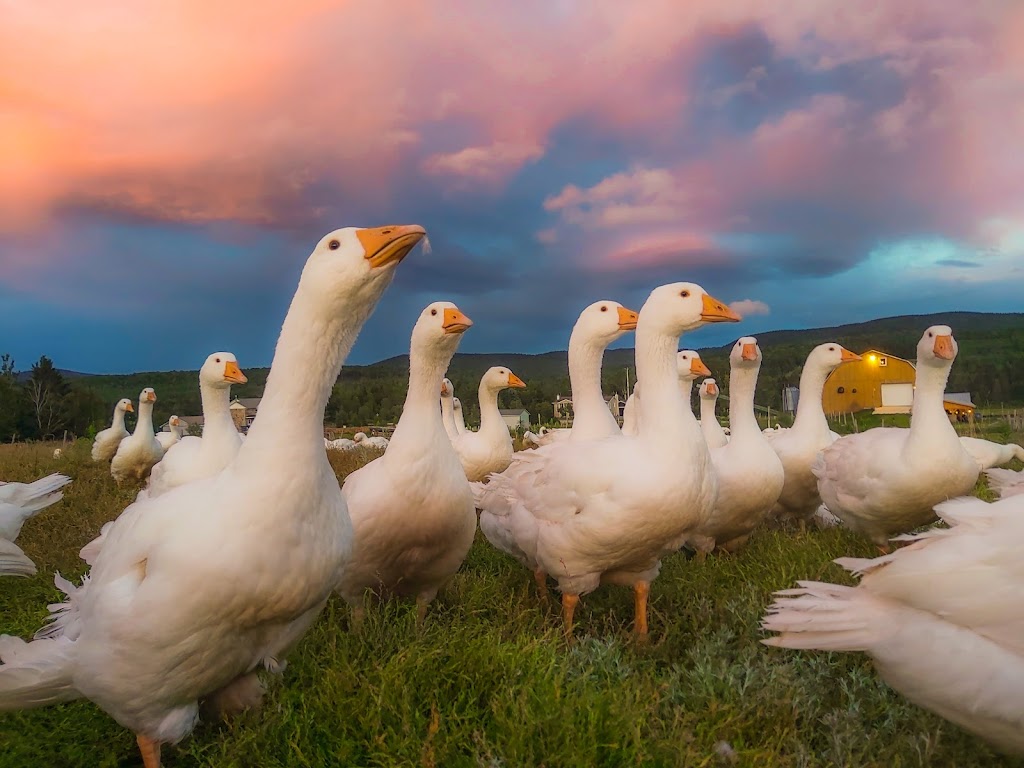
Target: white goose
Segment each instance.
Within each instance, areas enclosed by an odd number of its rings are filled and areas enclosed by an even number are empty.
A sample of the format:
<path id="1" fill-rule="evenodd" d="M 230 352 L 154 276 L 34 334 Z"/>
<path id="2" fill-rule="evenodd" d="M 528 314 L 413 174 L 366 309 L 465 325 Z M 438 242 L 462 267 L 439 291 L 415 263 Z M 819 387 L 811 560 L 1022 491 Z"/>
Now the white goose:
<path id="1" fill-rule="evenodd" d="M 835 441 L 836 435 L 830 430 L 823 410 L 822 397 L 825 381 L 829 374 L 843 362 L 860 360 L 860 356 L 850 352 L 834 341 L 817 346 L 808 354 L 800 376 L 799 389 L 800 395 L 795 419 L 792 428 L 772 430 L 764 434 L 781 461 L 785 472 L 784 487 L 772 512 L 775 518 L 800 520 L 803 527 L 813 517 L 821 502 L 816 479 L 811 469 L 819 452 Z"/>
<path id="2" fill-rule="evenodd" d="M 701 359 L 699 353 L 694 350 L 682 350 L 677 353 L 677 374 L 680 392 L 688 407 L 684 415 L 687 420 L 693 419 L 692 406 L 692 386 L 697 377 L 709 376 L 711 372 Z M 639 433 L 639 405 L 641 397 L 640 384 L 638 380 L 634 386 L 632 394 L 628 397 L 624 407 L 621 434 L 634 437 Z"/>
<path id="3" fill-rule="evenodd" d="M 177 415 L 171 415 L 168 421 L 168 426 L 169 430 L 166 432 L 162 431 L 156 434 L 156 438 L 166 454 L 169 449 L 180 441 L 184 435 L 184 428 L 181 424 L 181 421 Z"/>
<path id="4" fill-rule="evenodd" d="M 989 504 L 974 498 L 960 498 L 938 504 L 935 511 L 951 528 L 934 528 L 907 538 L 915 543 L 873 560 L 842 559 L 835 561 L 853 573 L 864 574 L 857 588 L 817 582 L 800 582 L 800 588 L 781 591 L 762 622 L 765 629 L 783 634 L 761 641 L 782 648 L 867 652 L 883 680 L 914 702 L 984 738 L 1005 752 L 1024 753 L 1024 578 L 1019 554 L 1024 544 L 1024 495 Z"/>
<path id="5" fill-rule="evenodd" d="M 623 408 L 621 432 L 625 436 L 635 437 L 638 433 L 639 418 L 638 418 L 640 390 L 639 382 L 636 382 L 633 387 L 633 391 L 627 398 Z"/>
<path id="6" fill-rule="evenodd" d="M 493 472 L 500 472 L 506 469 L 512 460 L 513 448 L 509 430 L 499 412 L 497 398 L 499 391 L 510 387 L 521 388 L 527 385 L 506 367 L 496 366 L 487 370 L 481 379 L 478 392 L 481 418 L 481 426 L 477 432 L 465 430 L 452 443 L 463 465 L 467 479 L 471 481 L 481 481 Z"/>
<path id="7" fill-rule="evenodd" d="M 729 417 L 731 435 L 727 445 L 710 450 L 718 480 L 718 496 L 712 514 L 697 530 L 697 536 L 691 539 L 699 553 L 709 553 L 717 546 L 732 553 L 745 543 L 754 529 L 768 514 L 778 498 L 784 484 L 784 471 L 781 462 L 764 437 L 754 412 L 754 398 L 762 354 L 754 337 L 741 337 L 730 352 L 730 384 Z"/>
<path id="8" fill-rule="evenodd" d="M 96 435 L 91 452 L 92 461 L 110 461 L 114 456 L 121 441 L 130 435 L 125 427 L 125 412 L 134 412 L 134 407 L 130 399 L 124 398 L 119 400 L 114 409 L 111 427 L 104 429 Z"/>
<path id="9" fill-rule="evenodd" d="M 699 391 L 700 409 L 700 420 L 701 430 L 709 447 L 713 449 L 723 447 L 728 444 L 729 439 L 717 418 L 716 411 L 716 403 L 719 396 L 719 390 L 716 380 L 712 378 L 708 378 L 701 383 Z M 730 397 L 730 414 L 731 412 L 731 395 Z M 730 378 L 730 388 L 732 383 Z M 730 422 L 730 431 L 732 426 Z"/>
<path id="10" fill-rule="evenodd" d="M 452 383 L 449 379 L 445 378 L 442 381 L 440 398 L 441 406 L 442 420 L 445 431 L 450 440 L 455 440 L 460 433 L 459 427 L 456 422 L 454 412 L 454 389 Z"/>
<path id="11" fill-rule="evenodd" d="M 354 528 L 353 555 L 346 566 L 338 590 L 360 618 L 366 589 L 381 594 L 415 598 L 420 620 L 442 586 L 457 572 L 472 545 L 477 523 L 472 494 L 459 459 L 446 433 L 437 402 L 437 391 L 463 334 L 473 323 L 451 302 L 435 302 L 423 310 L 413 330 L 410 348 L 410 374 L 408 391 L 402 414 L 384 455 L 349 475 L 342 488 Z"/>
<path id="12" fill-rule="evenodd" d="M 87 697 L 135 733 L 147 768 L 159 767 L 161 742 L 177 742 L 190 732 L 198 719 L 200 700 L 210 697 L 218 704 L 259 698 L 258 665 L 280 672 L 286 655 L 314 621 L 339 580 L 351 546 L 352 529 L 342 494 L 322 444 L 324 410 L 341 366 L 358 333 L 393 276 L 395 266 L 425 234 L 419 226 L 337 230 L 321 239 L 306 263 L 281 332 L 259 413 L 235 461 L 220 474 L 178 487 L 165 494 L 133 504 L 117 519 L 85 585 L 76 589 L 67 584 L 69 599 L 42 639 L 26 644 L 12 637 L 0 637 L 0 710 L 10 710 Z"/>
<path id="13" fill-rule="evenodd" d="M 999 467 L 1009 463 L 1015 459 L 1024 462 L 1024 447 L 1016 444 L 1002 444 L 982 439 L 962 436 L 960 440 L 963 447 L 977 462 L 981 470 L 986 470 L 995 467 Z"/>
<path id="14" fill-rule="evenodd" d="M 676 348 L 680 334 L 709 322 L 738 321 L 738 315 L 693 283 L 674 283 L 654 289 L 640 313 L 636 333 L 636 373 L 643 386 L 643 396 L 639 403 L 639 434 L 635 439 L 618 436 L 592 441 L 565 441 L 528 453 L 522 460 L 522 469 L 510 477 L 493 475 L 490 482 L 537 522 L 530 528 L 517 529 L 525 537 L 517 541 L 519 549 L 531 555 L 543 572 L 557 579 L 562 593 L 563 618 L 567 634 L 571 633 L 574 611 L 580 597 L 606 582 L 632 586 L 635 592 L 636 630 L 641 637 L 647 636 L 647 598 L 651 581 L 659 574 L 661 555 L 677 550 L 691 531 L 710 513 L 716 494 L 716 483 L 707 448 L 692 413 L 689 421 L 684 417 L 689 405 L 683 401 L 678 384 Z"/>
<path id="15" fill-rule="evenodd" d="M 64 475 L 55 473 L 30 483 L 0 482 L 0 575 L 30 576 L 36 574 L 36 566 L 15 543 L 20 534 L 23 524 L 42 510 L 59 501 L 63 496 L 62 488 L 71 482 L 71 478 Z"/>
<path id="16" fill-rule="evenodd" d="M 874 428 L 858 434 L 841 437 L 823 451 L 812 468 L 825 506 L 847 526 L 869 537 L 881 548 L 887 548 L 890 535 L 907 532 L 934 519 L 933 507 L 941 501 L 971 493 L 980 472 L 978 465 L 963 447 L 943 407 L 943 396 L 950 369 L 957 353 L 957 345 L 948 326 L 932 326 L 924 333 L 917 347 L 916 383 L 910 429 Z"/>
<path id="17" fill-rule="evenodd" d="M 1016 471 L 999 468 L 985 469 L 985 475 L 992 490 L 996 492 L 999 497 L 1004 499 L 1015 495 L 1024 494 L 1024 471 Z"/>
<path id="18" fill-rule="evenodd" d="M 230 389 L 233 384 L 246 384 L 247 378 L 238 366 L 236 355 L 229 352 L 215 352 L 207 357 L 198 373 L 203 417 L 202 437 L 188 436 L 182 438 L 153 469 L 147 490 L 150 496 L 156 497 L 180 485 L 217 474 L 233 460 L 242 445 L 242 440 L 230 412 Z"/>
<path id="19" fill-rule="evenodd" d="M 142 480 L 148 476 L 152 468 L 163 456 L 163 449 L 155 437 L 152 414 L 157 397 L 153 389 L 148 387 L 140 392 L 137 424 L 132 434 L 120 441 L 111 463 L 111 475 L 119 482 L 128 479 Z"/>
<path id="20" fill-rule="evenodd" d="M 466 431 L 466 428 L 461 400 L 457 396 L 453 396 L 452 402 L 453 410 L 453 414 L 456 430 L 460 435 Z"/>

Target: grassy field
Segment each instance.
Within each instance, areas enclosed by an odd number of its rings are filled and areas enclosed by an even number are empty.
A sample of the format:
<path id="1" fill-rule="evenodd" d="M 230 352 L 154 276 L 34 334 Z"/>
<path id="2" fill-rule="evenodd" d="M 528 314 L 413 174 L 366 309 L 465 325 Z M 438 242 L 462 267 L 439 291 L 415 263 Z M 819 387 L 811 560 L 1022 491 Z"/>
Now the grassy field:
<path id="1" fill-rule="evenodd" d="M 864 655 L 782 651 L 760 646 L 758 623 L 772 591 L 806 578 L 849 581 L 832 559 L 841 555 L 872 556 L 874 548 L 841 529 L 798 534 L 765 529 L 740 556 L 711 558 L 702 564 L 678 556 L 668 559 L 652 590 L 651 644 L 640 648 L 631 639 L 632 595 L 625 589 L 606 588 L 584 599 L 577 612 L 577 639 L 571 646 L 563 639 L 556 603 L 540 604 L 530 575 L 479 538 L 461 572 L 432 608 L 423 630 L 416 629 L 414 609 L 408 605 L 373 606 L 360 635 L 350 633 L 347 607 L 334 600 L 294 654 L 283 678 L 272 680 L 263 708 L 227 723 L 204 722 L 181 745 L 163 750 L 166 766 L 581 766 L 986 766 L 1024 766 L 992 752 L 983 742 L 905 701 L 881 682 Z M 0 632 L 29 636 L 47 617 L 46 605 L 60 596 L 51 583 L 54 569 L 73 579 L 85 571 L 76 551 L 134 498 L 135 488 L 118 489 L 104 469 L 89 464 L 87 443 L 78 442 L 54 460 L 51 446 L 0 446 L 0 479 L 26 481 L 59 470 L 75 478 L 63 500 L 26 524 L 19 542 L 40 568 L 37 578 L 0 578 Z M 0 766 L 141 766 L 133 736 L 87 701 L 0 716 Z M 351 456 L 336 455 L 339 476 L 353 469 Z"/>

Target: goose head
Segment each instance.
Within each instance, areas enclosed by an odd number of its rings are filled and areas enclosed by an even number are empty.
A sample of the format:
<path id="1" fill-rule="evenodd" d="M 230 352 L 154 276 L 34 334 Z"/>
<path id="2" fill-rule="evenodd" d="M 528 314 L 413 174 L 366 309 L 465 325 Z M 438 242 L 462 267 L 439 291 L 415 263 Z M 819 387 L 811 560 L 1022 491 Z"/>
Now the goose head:
<path id="1" fill-rule="evenodd" d="M 134 406 L 131 400 L 127 398 L 123 398 L 119 400 L 116 406 L 116 410 L 123 413 L 126 412 L 135 412 Z"/>
<path id="2" fill-rule="evenodd" d="M 716 380 L 713 378 L 706 378 L 701 384 L 699 388 L 699 395 L 702 400 L 707 400 L 716 401 L 719 395 L 719 389 Z"/>
<path id="3" fill-rule="evenodd" d="M 421 313 L 413 329 L 411 347 L 414 355 L 426 355 L 437 359 L 446 358 L 450 359 L 457 347 L 463 333 L 471 327 L 473 323 L 453 302 L 439 301 L 428 305 Z M 445 389 L 442 381 L 442 396 Z"/>
<path id="4" fill-rule="evenodd" d="M 460 414 L 462 413 L 462 407 L 461 400 L 457 397 L 453 397 L 452 400 L 453 409 L 455 413 Z"/>
<path id="5" fill-rule="evenodd" d="M 819 369 L 825 374 L 829 373 L 842 363 L 862 360 L 861 356 L 852 352 L 835 342 L 829 342 L 815 347 L 808 356 L 804 365 Z"/>
<path id="6" fill-rule="evenodd" d="M 180 418 L 176 415 L 171 415 L 168 421 L 168 426 L 174 428 L 180 426 Z"/>
<path id="7" fill-rule="evenodd" d="M 677 353 L 677 373 L 680 381 L 686 383 L 690 383 L 699 377 L 709 376 L 711 372 L 703 362 L 697 352 L 693 350 L 682 350 Z"/>
<path id="8" fill-rule="evenodd" d="M 739 315 L 722 302 L 709 294 L 700 286 L 694 283 L 679 282 L 659 286 L 653 290 L 641 310 L 638 322 L 638 330 L 646 328 L 659 334 L 678 337 L 683 333 L 697 328 L 707 323 L 728 322 L 737 322 L 741 319 Z"/>
<path id="9" fill-rule="evenodd" d="M 508 388 L 525 388 L 526 384 L 506 367 L 496 366 L 487 370 L 481 380 L 481 386 L 489 391 L 496 393 L 501 390 Z"/>
<path id="10" fill-rule="evenodd" d="M 395 225 L 375 228 L 347 227 L 330 232 L 319 241 L 307 261 L 299 284 L 306 293 L 311 294 L 344 317 L 348 308 L 350 314 L 353 303 L 372 309 L 391 281 L 395 268 L 425 236 L 425 230 L 417 225 Z"/>
<path id="11" fill-rule="evenodd" d="M 157 398 L 153 388 L 147 387 L 140 392 L 139 399 L 140 406 L 144 404 L 152 404 L 156 402 Z"/>
<path id="12" fill-rule="evenodd" d="M 936 325 L 928 328 L 922 336 L 917 346 L 917 356 L 918 364 L 936 368 L 950 368 L 958 352 L 958 345 L 952 334 L 951 327 L 944 325 Z"/>
<path id="13" fill-rule="evenodd" d="M 755 337 L 741 337 L 734 345 L 730 353 L 730 365 L 732 370 L 755 370 L 759 368 L 762 360 L 762 354 Z"/>
<path id="14" fill-rule="evenodd" d="M 442 399 L 452 399 L 454 396 L 454 388 L 451 381 L 447 378 L 442 379 L 441 391 L 440 395 Z"/>
<path id="15" fill-rule="evenodd" d="M 236 356 L 229 352 L 217 352 L 208 356 L 200 370 L 199 376 L 201 385 L 217 389 L 228 389 L 233 384 L 243 384 L 247 383 L 247 378 L 238 366 Z"/>
<path id="16" fill-rule="evenodd" d="M 602 300 L 591 304 L 582 311 L 573 329 L 573 336 L 601 346 L 606 347 L 629 331 L 635 330 L 639 313 L 624 307 L 616 301 Z"/>
<path id="17" fill-rule="evenodd" d="M 364 432 L 361 431 L 356 433 L 353 437 L 353 443 L 360 443 L 368 438 Z"/>

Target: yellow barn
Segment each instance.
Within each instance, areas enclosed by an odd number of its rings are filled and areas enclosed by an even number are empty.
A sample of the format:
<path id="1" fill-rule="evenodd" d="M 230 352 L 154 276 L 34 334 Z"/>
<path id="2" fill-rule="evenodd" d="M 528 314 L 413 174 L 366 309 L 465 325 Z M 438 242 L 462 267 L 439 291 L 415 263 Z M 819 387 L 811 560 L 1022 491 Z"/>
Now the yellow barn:
<path id="1" fill-rule="evenodd" d="M 823 395 L 823 407 L 826 414 L 850 413 L 883 407 L 901 409 L 893 412 L 909 413 L 916 374 L 915 367 L 910 361 L 877 350 L 871 349 L 861 354 L 862 360 L 843 363 L 832 372 L 826 380 Z"/>

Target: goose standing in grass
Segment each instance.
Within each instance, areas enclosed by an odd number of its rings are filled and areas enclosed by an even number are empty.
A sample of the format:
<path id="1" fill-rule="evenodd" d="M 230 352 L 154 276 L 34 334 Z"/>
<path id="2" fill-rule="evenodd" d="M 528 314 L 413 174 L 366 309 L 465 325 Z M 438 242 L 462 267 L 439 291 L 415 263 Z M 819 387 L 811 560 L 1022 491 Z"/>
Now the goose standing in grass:
<path id="1" fill-rule="evenodd" d="M 729 417 L 731 436 L 727 444 L 710 451 L 718 481 L 718 494 L 712 515 L 698 527 L 696 536 L 691 541 L 699 553 L 709 553 L 717 547 L 728 552 L 734 552 L 745 544 L 751 533 L 768 514 L 781 493 L 784 481 L 784 471 L 781 462 L 763 435 L 754 412 L 754 402 L 757 380 L 762 360 L 762 354 L 755 337 L 741 337 L 730 352 L 730 379 Z"/>
<path id="2" fill-rule="evenodd" d="M 467 479 L 471 481 L 481 481 L 491 473 L 504 471 L 512 461 L 513 447 L 509 430 L 499 412 L 497 398 L 500 391 L 507 388 L 522 388 L 527 385 L 506 367 L 496 366 L 487 370 L 481 379 L 478 391 L 481 423 L 479 431 L 474 432 L 467 430 L 461 433 L 452 443 L 462 463 Z"/>
<path id="3" fill-rule="evenodd" d="M 182 438 L 153 469 L 146 492 L 151 496 L 158 496 L 177 486 L 217 474 L 235 458 L 243 442 L 230 412 L 230 391 L 233 384 L 246 384 L 247 378 L 239 367 L 234 353 L 214 352 L 206 358 L 198 374 L 203 416 L 203 436 L 187 436 Z"/>
<path id="4" fill-rule="evenodd" d="M 445 378 L 442 381 L 440 398 L 442 418 L 444 428 L 450 440 L 456 439 L 460 431 L 455 419 L 454 408 L 454 389 L 452 383 L 449 379 Z"/>
<path id="5" fill-rule="evenodd" d="M 788 429 L 778 429 L 763 433 L 783 464 L 785 475 L 783 489 L 772 511 L 774 518 L 800 520 L 802 528 L 813 517 L 822 502 L 817 485 L 817 479 L 811 469 L 819 452 L 835 441 L 836 436 L 830 429 L 823 410 L 822 397 L 825 381 L 831 372 L 844 362 L 860 360 L 860 356 L 850 352 L 834 341 L 816 346 L 807 357 L 800 376 L 799 388 L 800 396 L 793 426 Z"/>
<path id="6" fill-rule="evenodd" d="M 177 415 L 172 415 L 168 421 L 168 426 L 169 430 L 166 432 L 162 431 L 156 434 L 156 439 L 159 442 L 165 453 L 174 445 L 180 441 L 184 435 L 184 427 L 182 427 L 180 419 Z"/>
<path id="7" fill-rule="evenodd" d="M 1009 463 L 1015 459 L 1024 462 L 1024 448 L 1016 444 L 1002 444 L 982 439 L 962 436 L 960 441 L 965 450 L 975 459 L 982 471 L 995 467 L 999 467 Z"/>
<path id="8" fill-rule="evenodd" d="M 358 333 L 391 280 L 395 267 L 425 235 L 421 227 L 337 230 L 322 238 L 307 261 L 281 331 L 258 416 L 234 462 L 221 473 L 132 504 L 115 522 L 88 578 L 78 589 L 65 584 L 68 599 L 33 643 L 0 636 L 0 710 L 12 710 L 87 697 L 136 734 L 146 768 L 160 766 L 160 744 L 177 742 L 194 729 L 201 699 L 223 707 L 257 703 L 262 692 L 256 671 L 259 666 L 281 672 L 285 656 L 314 621 L 340 579 L 351 548 L 352 528 L 342 493 L 322 445 L 324 411 L 340 369 Z"/>
<path id="9" fill-rule="evenodd" d="M 442 586 L 456 573 L 471 548 L 477 524 L 472 494 L 459 459 L 447 434 L 437 403 L 437 391 L 463 334 L 473 323 L 451 302 L 435 302 L 423 310 L 413 330 L 410 347 L 410 373 L 408 391 L 400 419 L 383 455 L 347 476 L 342 489 L 354 529 L 353 550 L 338 590 L 360 618 L 365 592 L 415 598 L 420 620 Z"/>
<path id="10" fill-rule="evenodd" d="M 882 549 L 888 549 L 890 536 L 910 531 L 935 519 L 934 506 L 942 501 L 972 493 L 980 471 L 974 459 L 964 448 L 944 409 L 943 397 L 950 370 L 958 349 L 950 327 L 940 325 L 927 328 L 917 346 L 916 381 L 910 428 L 876 428 L 840 438 L 822 452 L 812 467 L 824 505 L 848 527 L 866 536 Z"/>
<path id="11" fill-rule="evenodd" d="M 91 454 L 92 461 L 108 461 L 112 460 L 121 441 L 130 435 L 125 427 L 125 412 L 134 412 L 134 407 L 131 400 L 127 398 L 120 399 L 114 409 L 111 427 L 104 429 L 97 434 L 92 447 Z"/>
<path id="12" fill-rule="evenodd" d="M 701 430 L 709 447 L 713 449 L 723 447 L 728 444 L 729 439 L 718 420 L 716 413 L 716 404 L 720 393 L 716 380 L 712 378 L 708 378 L 701 383 L 699 391 L 700 411 L 700 420 Z M 731 413 L 731 398 L 730 400 L 730 415 Z M 733 385 L 730 378 L 730 387 Z"/>
<path id="13" fill-rule="evenodd" d="M 0 483 L 0 575 L 30 576 L 36 574 L 36 566 L 15 543 L 20 534 L 23 524 L 41 511 L 63 498 L 62 488 L 71 482 L 71 478 L 62 474 L 54 473 L 30 483 Z"/>
<path id="14" fill-rule="evenodd" d="M 162 459 L 164 452 L 154 433 L 153 410 L 157 398 L 153 389 L 148 387 L 140 392 L 137 424 L 132 434 L 120 441 L 111 463 L 111 475 L 119 482 L 129 479 L 140 480 L 147 478 L 155 464 Z"/>
<path id="15" fill-rule="evenodd" d="M 959 498 L 941 503 L 934 509 L 949 528 L 936 527 L 905 539 L 914 543 L 876 559 L 843 558 L 835 561 L 862 578 L 857 588 L 817 582 L 799 582 L 799 588 L 780 591 L 763 620 L 763 628 L 781 634 L 761 641 L 782 648 L 867 652 L 883 680 L 915 703 L 984 738 L 1005 752 L 1024 754 L 1024 580 L 1020 552 L 1024 544 L 1024 495 L 989 504 L 975 498 Z"/>
<path id="16" fill-rule="evenodd" d="M 601 376 L 604 352 L 610 344 L 636 328 L 638 314 L 613 301 L 605 300 L 591 304 L 583 310 L 574 325 L 570 338 L 568 353 L 569 376 L 574 406 L 574 418 L 571 430 L 565 430 L 568 439 L 575 442 L 621 436 L 620 430 L 604 400 L 601 385 Z M 472 484 L 476 506 L 480 509 L 480 529 L 492 545 L 515 558 L 534 573 L 542 595 L 546 595 L 546 573 L 540 569 L 533 554 L 522 549 L 517 541 L 535 539 L 536 520 L 507 495 L 505 482 L 495 485 L 476 482 Z M 520 469 L 518 460 L 527 456 L 520 452 L 504 472 L 511 478 Z M 525 471 L 532 471 L 532 463 Z"/>
<path id="17" fill-rule="evenodd" d="M 660 557 L 679 548 L 695 527 L 711 512 L 718 489 L 708 450 L 694 418 L 680 392 L 677 369 L 677 347 L 680 334 L 709 322 L 739 321 L 737 314 L 693 283 L 674 283 L 655 288 L 640 312 L 636 332 L 637 377 L 644 387 L 639 404 L 639 434 L 636 438 L 613 437 L 589 441 L 564 441 L 529 453 L 521 459 L 521 468 L 512 475 L 492 475 L 493 489 L 535 519 L 533 527 L 518 529 L 517 547 L 537 561 L 539 569 L 559 581 L 566 634 L 571 634 L 575 608 L 579 598 L 606 582 L 634 587 L 636 632 L 642 638 L 647 636 L 647 600 L 650 584 L 660 571 Z"/>

